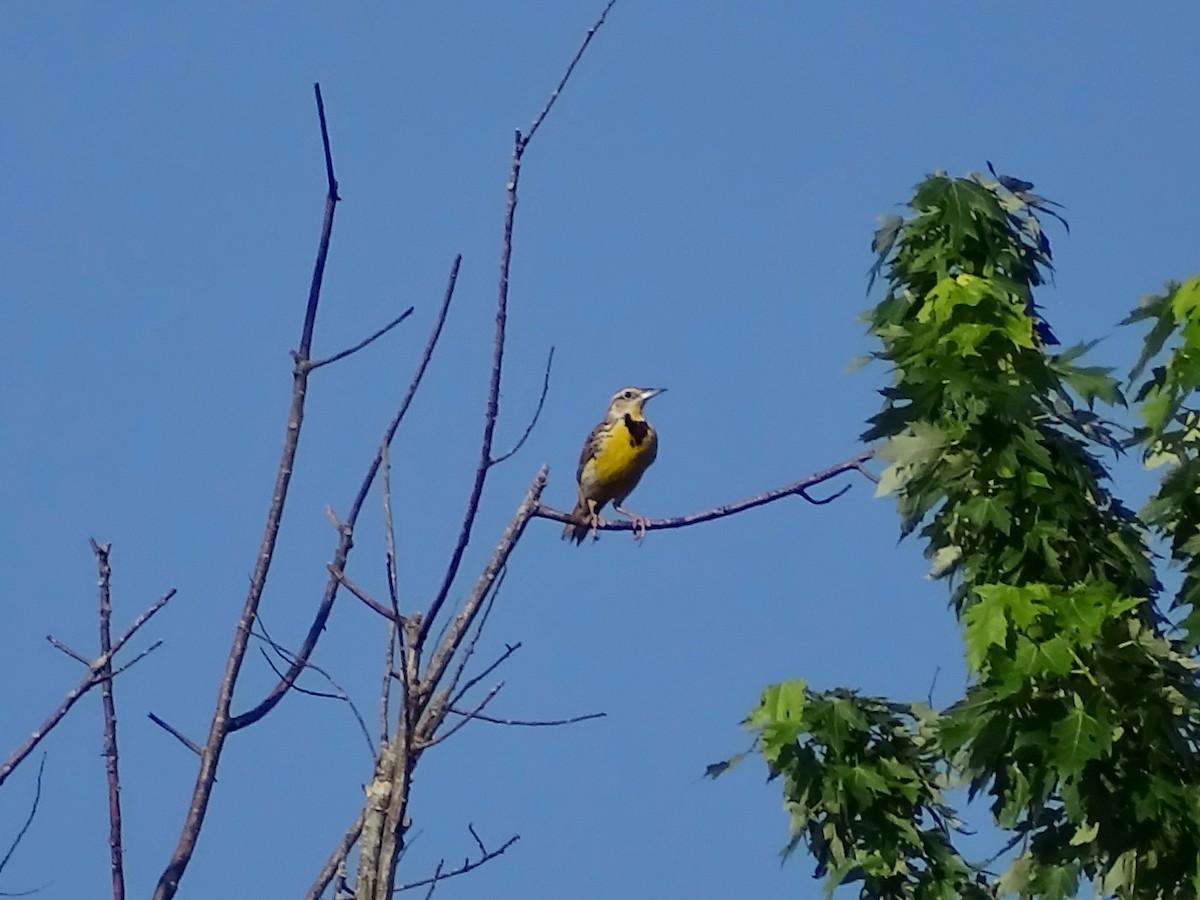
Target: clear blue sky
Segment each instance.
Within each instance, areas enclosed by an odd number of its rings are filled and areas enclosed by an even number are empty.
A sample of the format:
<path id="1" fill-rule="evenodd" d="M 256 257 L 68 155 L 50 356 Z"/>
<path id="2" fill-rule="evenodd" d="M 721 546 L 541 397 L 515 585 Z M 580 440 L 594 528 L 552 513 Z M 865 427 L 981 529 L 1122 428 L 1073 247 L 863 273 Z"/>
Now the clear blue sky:
<path id="1" fill-rule="evenodd" d="M 193 757 L 145 718 L 152 710 L 200 741 L 254 558 L 282 438 L 290 375 L 322 212 L 324 176 L 310 84 L 323 83 L 342 194 L 316 342 L 318 356 L 344 348 L 413 303 L 414 318 L 364 354 L 315 374 L 288 519 L 262 612 L 277 640 L 293 644 L 308 626 L 335 540 L 323 509 L 345 510 L 426 337 L 454 253 L 465 262 L 446 337 L 395 451 L 404 604 L 421 606 L 438 581 L 464 505 L 481 427 L 511 132 L 531 122 L 602 3 L 545 1 L 436 4 L 5 4 L 0 10 L 0 202 L 3 464 L 0 757 L 24 738 L 82 673 L 42 639 L 50 632 L 87 654 L 95 649 L 95 573 L 86 538 L 113 542 L 118 628 L 169 586 L 180 594 L 136 645 L 161 637 L 165 647 L 118 680 L 130 896 L 148 896 L 176 840 L 196 772 Z M 518 219 L 500 444 L 518 436 L 536 400 L 548 347 L 558 354 L 543 420 L 522 453 L 496 472 L 464 571 L 472 579 L 539 464 L 551 465 L 547 502 L 569 506 L 579 445 L 614 390 L 630 382 L 671 388 L 649 408 L 661 434 L 660 459 L 630 502 L 652 516 L 688 513 L 793 480 L 851 455 L 885 373 L 844 371 L 869 346 L 860 323 L 875 215 L 893 212 L 927 171 L 982 169 L 987 159 L 1067 205 L 1071 236 L 1052 226 L 1059 282 L 1040 297 L 1064 342 L 1106 335 L 1140 295 L 1197 269 L 1198 10 L 1181 4 L 850 4 L 619 2 L 527 157 Z M 894 507 L 861 484 L 822 509 L 791 501 L 691 530 L 567 547 L 552 523 L 534 521 L 514 560 L 479 659 L 519 640 L 524 648 L 485 684 L 507 683 L 492 711 L 531 719 L 607 711 L 608 718 L 554 731 L 472 726 L 425 758 L 414 791 L 415 843 L 403 871 L 413 879 L 473 851 L 469 821 L 488 842 L 523 836 L 504 858 L 438 891 L 448 897 L 819 897 L 807 858 L 779 867 L 787 822 L 758 762 L 714 784 L 699 780 L 705 765 L 745 746 L 738 724 L 766 683 L 795 676 L 910 699 L 954 697 L 964 678 L 956 627 L 914 541 L 898 545 Z M 345 705 L 293 695 L 259 726 L 232 737 L 184 897 L 299 897 L 357 811 L 371 758 Z M 41 810 L 0 891 L 42 886 L 46 899 L 106 895 L 107 834 L 98 698 L 88 698 L 49 740 Z M 384 635 L 370 612 L 343 596 L 316 656 L 373 719 Z M 350 568 L 355 579 L 380 591 L 383 555 L 374 500 Z M 0 791 L 0 847 L 15 833 L 34 790 L 31 764 Z M 235 707 L 244 710 L 275 677 L 252 655 Z M 1104 342 L 1094 358 L 1128 364 L 1130 336 Z"/>

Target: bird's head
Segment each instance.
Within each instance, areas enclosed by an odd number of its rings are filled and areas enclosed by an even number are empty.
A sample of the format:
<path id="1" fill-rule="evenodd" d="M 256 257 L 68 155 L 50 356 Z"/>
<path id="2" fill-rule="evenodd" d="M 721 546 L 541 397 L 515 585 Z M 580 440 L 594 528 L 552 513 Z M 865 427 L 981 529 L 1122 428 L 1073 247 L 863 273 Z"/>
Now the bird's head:
<path id="1" fill-rule="evenodd" d="M 650 388 L 626 387 L 614 394 L 610 402 L 607 419 L 614 420 L 622 418 L 628 413 L 637 418 L 641 418 L 644 404 L 650 399 L 664 392 L 666 388 Z"/>

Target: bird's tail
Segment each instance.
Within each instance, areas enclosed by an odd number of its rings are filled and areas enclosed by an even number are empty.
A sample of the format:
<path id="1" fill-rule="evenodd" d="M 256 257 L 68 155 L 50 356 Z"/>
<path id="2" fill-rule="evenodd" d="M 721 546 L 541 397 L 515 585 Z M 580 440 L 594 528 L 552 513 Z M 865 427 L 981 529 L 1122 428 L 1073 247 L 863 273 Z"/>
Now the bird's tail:
<path id="1" fill-rule="evenodd" d="M 562 538 L 566 540 L 572 540 L 578 545 L 582 543 L 592 528 L 588 518 L 589 514 L 588 506 L 580 499 L 572 512 L 572 517 L 575 521 L 564 528 Z"/>

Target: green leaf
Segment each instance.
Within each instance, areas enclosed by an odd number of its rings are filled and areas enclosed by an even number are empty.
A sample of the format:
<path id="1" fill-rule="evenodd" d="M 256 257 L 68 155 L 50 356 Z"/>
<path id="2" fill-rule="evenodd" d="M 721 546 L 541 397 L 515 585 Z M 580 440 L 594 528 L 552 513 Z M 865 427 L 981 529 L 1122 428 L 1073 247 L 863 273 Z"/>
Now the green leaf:
<path id="1" fill-rule="evenodd" d="M 1071 777 L 1080 774 L 1085 764 L 1098 756 L 1098 729 L 1096 721 L 1081 708 L 1077 707 L 1068 712 L 1063 719 L 1052 726 L 1052 762 L 1059 772 L 1060 777 Z"/>

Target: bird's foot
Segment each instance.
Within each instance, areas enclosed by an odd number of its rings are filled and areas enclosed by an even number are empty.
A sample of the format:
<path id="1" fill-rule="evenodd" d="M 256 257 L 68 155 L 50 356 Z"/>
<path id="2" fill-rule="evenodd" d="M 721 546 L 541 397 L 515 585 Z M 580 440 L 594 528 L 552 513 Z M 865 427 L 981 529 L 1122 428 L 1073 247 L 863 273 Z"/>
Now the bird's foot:
<path id="1" fill-rule="evenodd" d="M 599 529 L 606 524 L 596 509 L 595 501 L 588 500 L 589 513 L 587 519 L 590 525 L 592 540 L 599 541 Z"/>
<path id="2" fill-rule="evenodd" d="M 636 513 L 631 512 L 620 507 L 615 507 L 616 511 L 629 518 L 633 526 L 633 536 L 634 540 L 639 542 L 643 541 L 649 529 L 651 520 L 647 517 Z"/>

